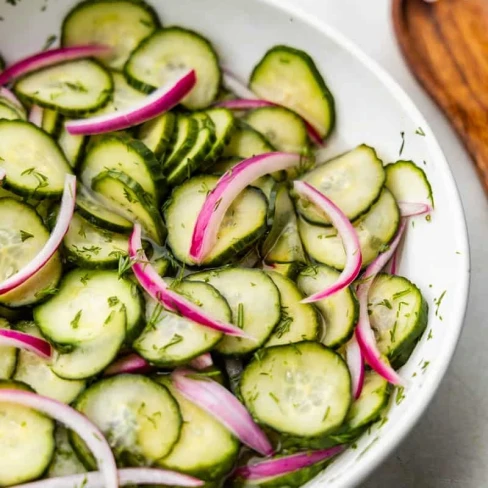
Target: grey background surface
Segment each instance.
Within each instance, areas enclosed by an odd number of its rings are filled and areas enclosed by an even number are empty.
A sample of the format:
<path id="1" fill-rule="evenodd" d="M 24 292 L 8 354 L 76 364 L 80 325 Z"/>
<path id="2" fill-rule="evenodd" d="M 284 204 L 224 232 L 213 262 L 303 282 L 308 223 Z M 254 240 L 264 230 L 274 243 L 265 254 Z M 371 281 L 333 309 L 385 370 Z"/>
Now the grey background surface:
<path id="1" fill-rule="evenodd" d="M 412 98 L 430 123 L 446 155 L 460 191 L 467 219 L 471 252 L 471 285 L 469 302 L 463 333 L 451 366 L 433 402 L 422 419 L 401 446 L 360 488 L 488 488 L 488 284 L 488 203 L 468 156 L 443 115 L 423 91 L 409 71 L 402 58 L 394 37 L 391 19 L 390 0 L 288 0 L 340 30 L 389 71 Z"/>

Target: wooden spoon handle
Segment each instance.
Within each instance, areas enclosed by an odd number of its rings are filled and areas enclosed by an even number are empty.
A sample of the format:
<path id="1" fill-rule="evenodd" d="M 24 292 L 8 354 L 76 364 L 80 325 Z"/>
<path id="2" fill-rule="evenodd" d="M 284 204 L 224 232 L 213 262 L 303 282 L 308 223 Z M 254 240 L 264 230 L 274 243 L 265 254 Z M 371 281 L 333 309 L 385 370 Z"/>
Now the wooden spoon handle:
<path id="1" fill-rule="evenodd" d="M 423 0 L 393 0 L 393 20 L 395 32 L 401 49 L 406 60 L 416 77 L 445 113 L 456 130 L 475 163 L 483 185 L 488 195 L 488 0 L 440 0 L 434 3 L 427 3 Z"/>

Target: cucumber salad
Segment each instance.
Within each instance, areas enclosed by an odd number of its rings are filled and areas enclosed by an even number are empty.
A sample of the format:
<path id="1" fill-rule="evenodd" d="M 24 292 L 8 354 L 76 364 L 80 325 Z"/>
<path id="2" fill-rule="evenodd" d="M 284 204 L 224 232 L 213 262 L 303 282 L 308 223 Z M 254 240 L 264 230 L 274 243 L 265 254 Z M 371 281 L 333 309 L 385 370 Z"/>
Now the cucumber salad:
<path id="1" fill-rule="evenodd" d="M 334 98 L 314 60 L 304 51 L 285 45 L 271 46 L 254 68 L 246 85 L 222 67 L 217 45 L 185 26 L 164 26 L 154 9 L 141 0 L 86 0 L 68 11 L 61 25 L 60 47 L 37 52 L 21 60 L 9 59 L 0 74 L 0 487 L 63 488 L 114 488 L 119 486 L 300 487 L 313 478 L 385 414 L 394 386 L 405 386 L 401 370 L 427 327 L 428 306 L 417 285 L 397 273 L 402 239 L 408 220 L 420 215 L 428 219 L 433 209 L 432 192 L 424 171 L 412 161 L 384 162 L 367 142 L 325 161 L 322 149 L 335 125 Z"/>

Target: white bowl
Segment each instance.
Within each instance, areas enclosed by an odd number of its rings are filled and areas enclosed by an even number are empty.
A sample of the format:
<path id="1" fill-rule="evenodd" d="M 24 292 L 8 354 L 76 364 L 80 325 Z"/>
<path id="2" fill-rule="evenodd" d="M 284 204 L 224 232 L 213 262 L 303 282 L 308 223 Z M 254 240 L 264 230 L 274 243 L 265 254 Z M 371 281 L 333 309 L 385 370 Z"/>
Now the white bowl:
<path id="1" fill-rule="evenodd" d="M 467 300 L 469 277 L 469 253 L 465 223 L 460 199 L 448 164 L 428 124 L 410 99 L 388 74 L 340 34 L 316 19 L 283 4 L 283 0 L 152 0 L 165 25 L 180 24 L 197 30 L 214 42 L 221 54 L 223 63 L 245 80 L 252 68 L 269 47 L 276 44 L 288 44 L 305 50 L 314 58 L 335 97 L 337 105 L 337 128 L 328 142 L 331 155 L 364 142 L 375 147 L 385 163 L 399 159 L 403 132 L 405 141 L 401 158 L 413 160 L 424 168 L 432 185 L 435 199 L 435 211 L 430 222 L 418 217 L 414 228 L 409 226 L 401 261 L 400 272 L 415 282 L 421 289 L 430 305 L 428 329 L 401 374 L 410 381 L 403 400 L 397 403 L 395 394 L 385 422 L 362 437 L 355 449 L 350 449 L 307 486 L 314 487 L 349 488 L 357 485 L 393 450 L 412 428 L 431 400 L 446 370 L 455 348 L 462 326 Z M 40 50 L 50 35 L 58 34 L 64 14 L 75 4 L 76 0 L 22 0 L 14 7 L 4 2 L 0 3 L 1 28 L 0 33 L 0 50 L 9 62 Z M 437 314 L 435 300 L 447 289 Z M 414 133 L 420 126 L 426 136 Z"/>

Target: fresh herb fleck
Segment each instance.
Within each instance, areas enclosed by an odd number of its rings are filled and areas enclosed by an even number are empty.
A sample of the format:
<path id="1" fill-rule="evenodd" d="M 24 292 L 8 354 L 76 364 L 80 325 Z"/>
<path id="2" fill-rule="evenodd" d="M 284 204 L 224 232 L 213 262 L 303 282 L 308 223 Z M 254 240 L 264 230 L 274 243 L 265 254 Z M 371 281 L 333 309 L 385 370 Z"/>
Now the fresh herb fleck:
<path id="1" fill-rule="evenodd" d="M 110 307 L 114 307 L 115 306 L 120 302 L 118 298 L 115 296 L 113 296 L 108 298 L 108 303 Z"/>
<path id="2" fill-rule="evenodd" d="M 29 239 L 34 237 L 34 235 L 25 231 L 21 230 L 20 229 L 20 234 L 22 242 L 24 242 Z"/>
<path id="3" fill-rule="evenodd" d="M 245 328 L 244 327 L 244 307 L 242 303 L 239 303 L 238 305 L 238 309 L 237 326 L 241 329 Z"/>
<path id="4" fill-rule="evenodd" d="M 278 397 L 272 392 L 269 392 L 269 396 L 275 401 L 275 403 L 279 405 L 280 401 Z"/>
<path id="5" fill-rule="evenodd" d="M 90 277 L 89 274 L 87 274 L 83 275 L 80 279 L 80 282 L 85 286 L 86 286 L 88 281 L 89 281 Z"/>
<path id="6" fill-rule="evenodd" d="M 439 298 L 433 300 L 434 304 L 436 307 L 435 316 L 437 316 L 439 315 L 439 311 L 442 301 L 444 298 L 447 292 L 447 290 L 444 290 L 439 297 Z"/>
<path id="7" fill-rule="evenodd" d="M 399 156 L 401 156 L 403 152 L 405 144 L 405 132 L 401 131 L 403 132 L 400 133 L 402 141 L 401 144 L 399 151 Z"/>
<path id="8" fill-rule="evenodd" d="M 402 404 L 401 403 L 405 398 L 404 391 L 404 387 L 402 386 L 400 387 L 398 387 L 397 394 L 396 393 L 395 403 L 398 405 Z"/>
<path id="9" fill-rule="evenodd" d="M 81 308 L 77 313 L 74 318 L 70 323 L 70 324 L 73 329 L 77 329 L 79 326 L 79 322 L 81 318 L 82 312 Z"/>
<path id="10" fill-rule="evenodd" d="M 49 49 L 55 43 L 57 39 L 57 36 L 53 34 L 54 35 L 51 35 L 47 38 L 42 50 L 45 51 Z"/>
<path id="11" fill-rule="evenodd" d="M 426 135 L 422 128 L 420 127 L 418 127 L 415 132 L 415 134 L 422 136 L 425 136 Z"/>

